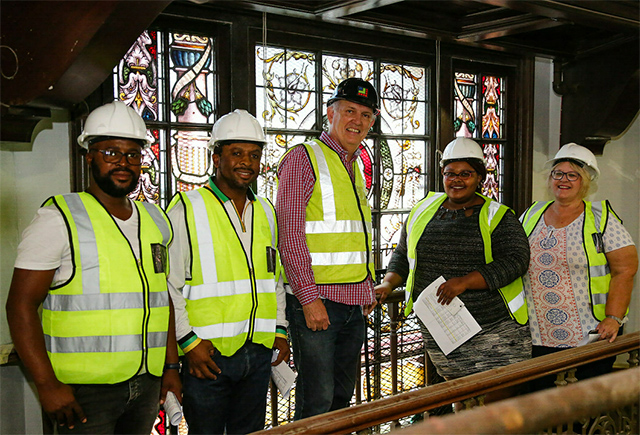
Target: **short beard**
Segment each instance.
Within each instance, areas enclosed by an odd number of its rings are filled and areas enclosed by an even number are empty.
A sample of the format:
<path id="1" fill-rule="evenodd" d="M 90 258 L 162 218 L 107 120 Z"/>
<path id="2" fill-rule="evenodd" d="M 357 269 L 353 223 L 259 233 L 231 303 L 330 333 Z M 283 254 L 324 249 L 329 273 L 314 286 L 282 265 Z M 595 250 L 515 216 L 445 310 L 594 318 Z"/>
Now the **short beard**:
<path id="1" fill-rule="evenodd" d="M 95 161 L 92 161 L 90 166 L 94 180 L 100 189 L 109 195 L 116 198 L 120 198 L 124 197 L 133 191 L 137 186 L 139 177 L 136 177 L 134 172 L 127 168 L 122 168 L 114 169 L 103 175 L 100 173 L 100 169 Z M 111 178 L 111 175 L 117 171 L 125 171 L 130 173 L 133 177 L 130 184 L 124 187 L 118 187 Z"/>

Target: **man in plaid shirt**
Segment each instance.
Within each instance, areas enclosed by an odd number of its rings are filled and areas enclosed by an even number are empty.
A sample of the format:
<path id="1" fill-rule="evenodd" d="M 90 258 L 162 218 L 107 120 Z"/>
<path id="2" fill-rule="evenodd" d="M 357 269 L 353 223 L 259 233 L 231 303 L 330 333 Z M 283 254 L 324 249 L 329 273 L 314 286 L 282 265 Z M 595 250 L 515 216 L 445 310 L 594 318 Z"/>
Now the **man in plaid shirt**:
<path id="1" fill-rule="evenodd" d="M 365 327 L 364 315 L 368 315 L 376 304 L 372 278 L 374 269 L 371 252 L 371 212 L 366 196 L 364 180 L 357 162 L 360 146 L 379 113 L 377 92 L 371 84 L 361 79 L 351 78 L 340 83 L 327 104 L 328 132 L 323 132 L 320 138 L 294 147 L 282 158 L 278 171 L 279 182 L 276 209 L 279 231 L 279 247 L 287 279 L 287 312 L 297 374 L 295 420 L 349 406 L 354 390 Z"/>

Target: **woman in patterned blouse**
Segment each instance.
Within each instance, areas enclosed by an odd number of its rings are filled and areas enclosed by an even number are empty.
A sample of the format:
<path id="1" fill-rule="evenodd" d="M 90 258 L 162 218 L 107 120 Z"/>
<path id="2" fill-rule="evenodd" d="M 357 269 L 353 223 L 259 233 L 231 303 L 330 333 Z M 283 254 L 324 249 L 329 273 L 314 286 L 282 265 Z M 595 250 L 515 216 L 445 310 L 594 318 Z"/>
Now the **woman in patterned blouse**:
<path id="1" fill-rule="evenodd" d="M 523 278 L 528 308 L 533 347 L 532 356 L 539 356 L 586 343 L 590 331 L 597 331 L 598 339 L 613 342 L 626 318 L 638 261 L 636 249 L 630 236 L 607 201 L 597 202 L 585 201 L 591 182 L 600 174 L 595 157 L 587 148 L 572 143 L 563 146 L 549 163 L 553 164 L 548 179 L 548 187 L 556 200 L 549 202 L 536 202 L 520 217 L 529 240 L 531 255 L 528 272 Z M 577 372 L 578 380 L 611 372 L 614 358 L 583 366 Z M 534 382 L 534 390 L 553 386 L 554 375 Z"/>

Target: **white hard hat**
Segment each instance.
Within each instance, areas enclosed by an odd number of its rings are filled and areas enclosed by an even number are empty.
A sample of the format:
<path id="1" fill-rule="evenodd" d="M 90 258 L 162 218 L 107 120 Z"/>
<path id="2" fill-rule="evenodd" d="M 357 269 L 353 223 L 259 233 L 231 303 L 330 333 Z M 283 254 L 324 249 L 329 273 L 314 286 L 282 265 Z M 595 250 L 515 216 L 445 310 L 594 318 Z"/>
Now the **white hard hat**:
<path id="1" fill-rule="evenodd" d="M 252 142 L 266 144 L 266 141 L 263 130 L 258 121 L 255 117 L 245 110 L 241 109 L 236 110 L 223 116 L 217 120 L 212 129 L 212 135 L 208 143 L 209 148 L 213 150 L 219 141 Z"/>
<path id="2" fill-rule="evenodd" d="M 77 138 L 79 145 L 86 149 L 92 137 L 101 136 L 136 139 L 143 142 L 143 147 L 149 146 L 151 142 L 147 137 L 147 129 L 144 121 L 136 111 L 132 108 L 120 101 L 115 101 L 99 107 L 89 114 L 85 122 L 83 131 Z"/>
<path id="3" fill-rule="evenodd" d="M 451 160 L 470 159 L 468 158 L 480 160 L 486 168 L 486 163 L 482 149 L 479 144 L 469 138 L 459 137 L 450 142 L 445 148 L 444 152 L 442 154 L 442 158 L 440 162 L 440 167 L 443 167 L 445 162 Z"/>
<path id="4" fill-rule="evenodd" d="M 591 180 L 595 180 L 600 174 L 595 155 L 587 148 L 575 143 L 569 143 L 564 145 L 559 149 L 554 158 L 546 162 L 546 166 L 553 166 L 557 162 L 561 160 L 570 160 L 578 162 L 580 164 L 585 166 L 587 171 L 591 175 Z"/>

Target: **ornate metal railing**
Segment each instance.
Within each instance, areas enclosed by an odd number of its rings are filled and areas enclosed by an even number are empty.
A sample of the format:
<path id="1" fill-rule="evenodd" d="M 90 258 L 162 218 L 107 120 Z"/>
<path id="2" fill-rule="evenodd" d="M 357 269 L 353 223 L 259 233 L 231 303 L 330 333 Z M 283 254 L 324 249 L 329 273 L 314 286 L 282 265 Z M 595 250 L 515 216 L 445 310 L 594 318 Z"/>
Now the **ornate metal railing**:
<path id="1" fill-rule="evenodd" d="M 269 434 L 330 433 L 348 433 L 369 428 L 375 432 L 380 424 L 397 421 L 402 418 L 454 403 L 474 398 L 477 402 L 482 403 L 484 394 L 507 387 L 522 384 L 549 374 L 558 374 L 559 384 L 575 384 L 575 367 L 588 363 L 629 352 L 628 367 L 638 367 L 638 350 L 640 346 L 640 332 L 619 336 L 613 344 L 603 341 L 584 346 L 563 351 L 427 387 L 309 418 L 284 425 L 268 430 Z M 635 388 L 635 401 L 625 405 L 633 405 L 631 415 L 623 418 L 634 421 L 637 428 L 637 406 L 640 388 L 637 377 L 638 368 L 622 373 L 629 376 L 629 380 L 621 382 L 631 388 Z M 576 405 L 575 413 L 571 413 L 569 420 L 585 417 L 577 411 L 583 412 Z M 564 406 L 565 402 L 570 403 L 570 398 L 552 403 L 556 407 Z M 609 407 L 603 403 L 599 410 L 605 410 Z M 609 389 L 615 390 L 615 386 L 608 386 Z M 550 421 L 544 424 L 557 424 Z"/>

